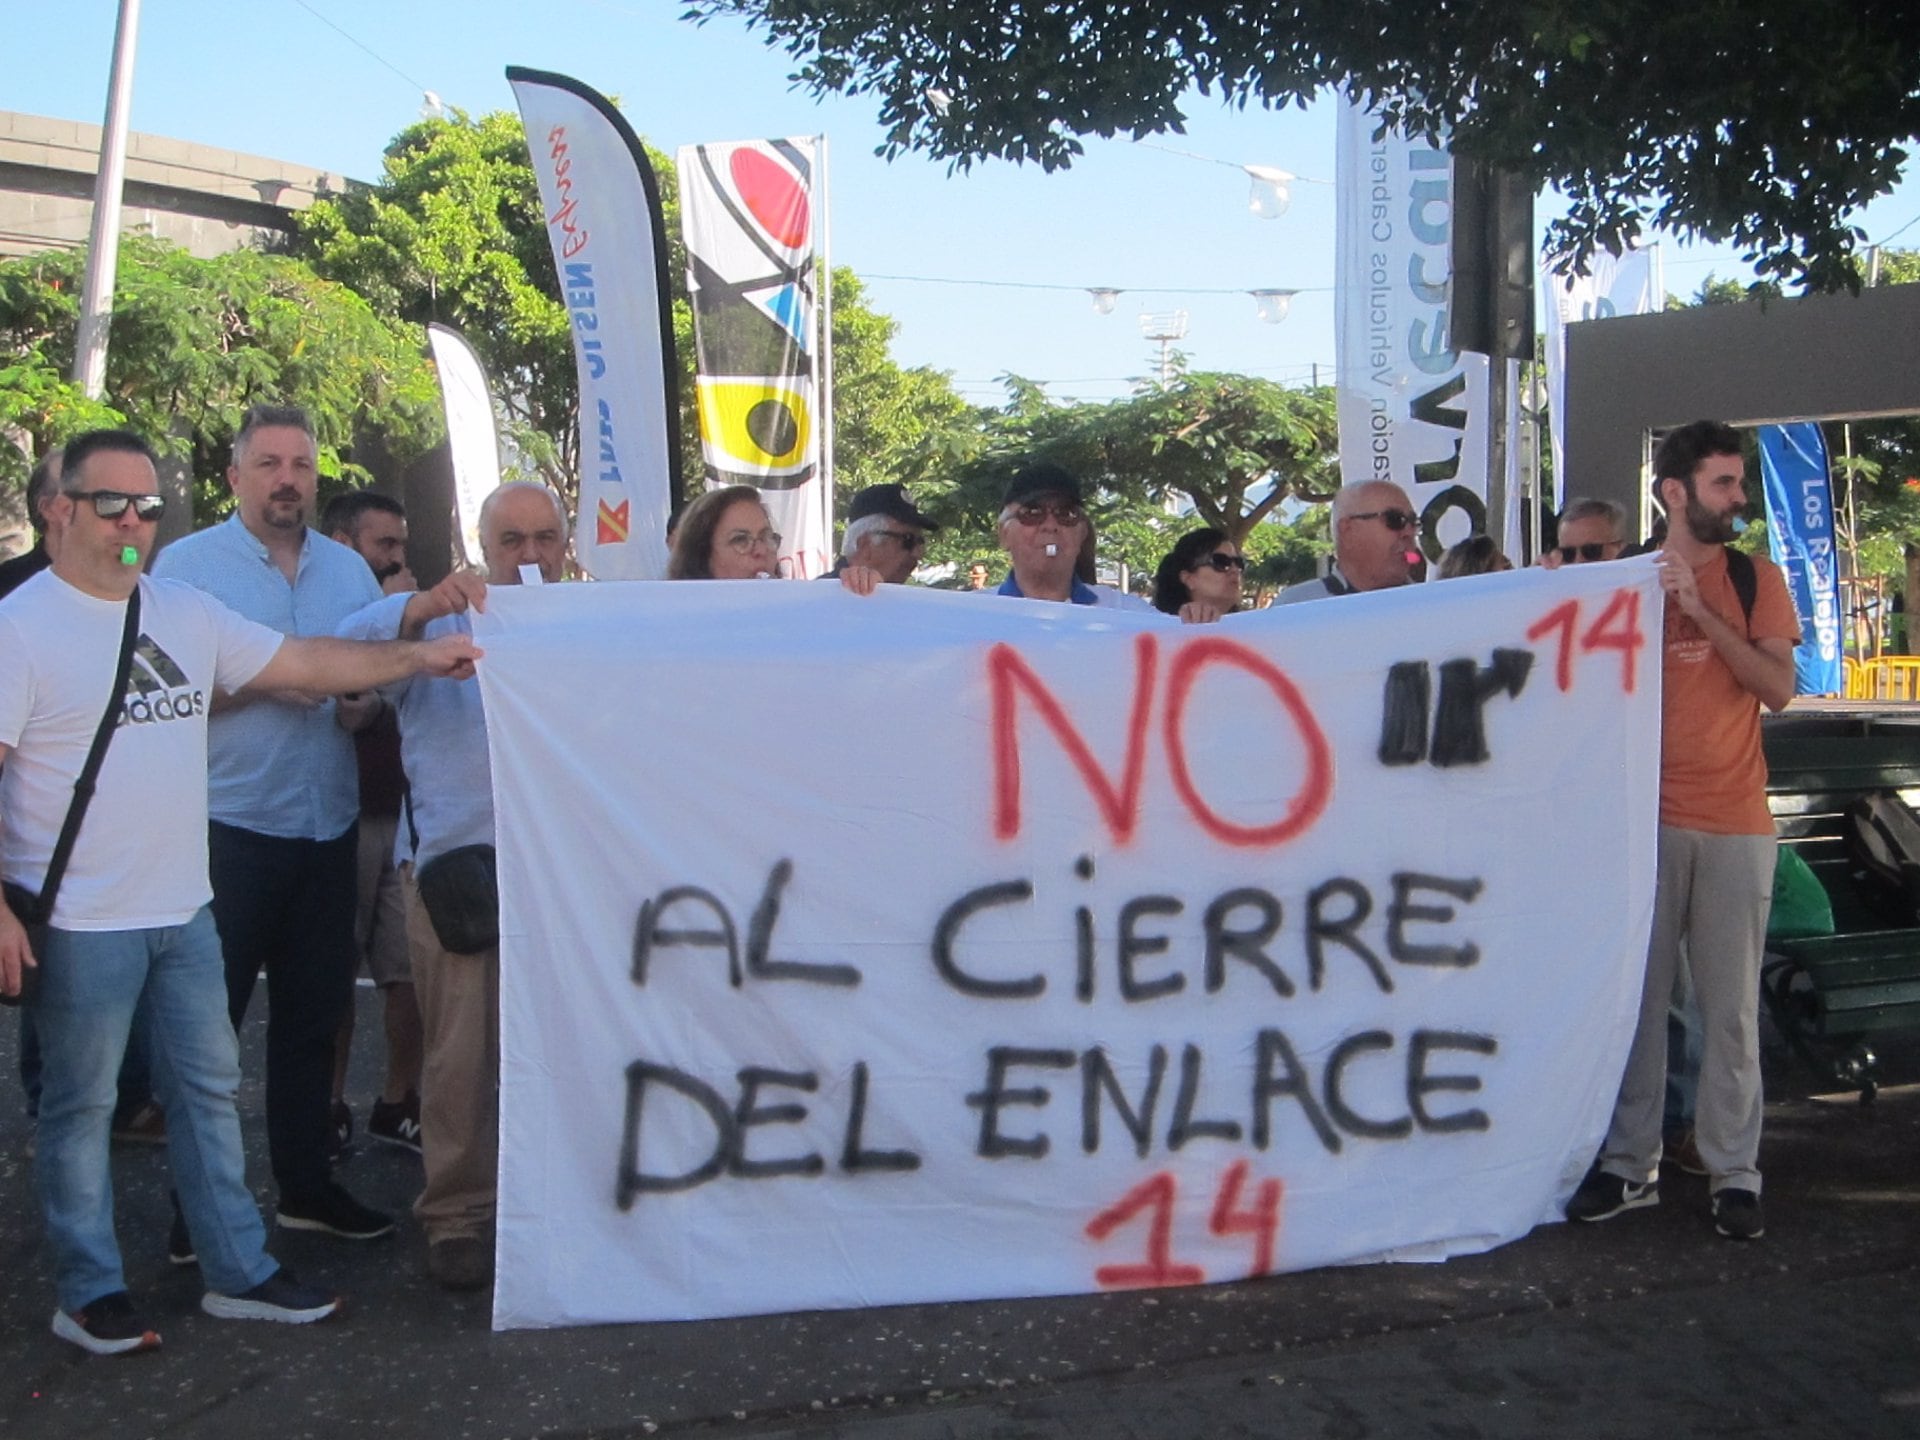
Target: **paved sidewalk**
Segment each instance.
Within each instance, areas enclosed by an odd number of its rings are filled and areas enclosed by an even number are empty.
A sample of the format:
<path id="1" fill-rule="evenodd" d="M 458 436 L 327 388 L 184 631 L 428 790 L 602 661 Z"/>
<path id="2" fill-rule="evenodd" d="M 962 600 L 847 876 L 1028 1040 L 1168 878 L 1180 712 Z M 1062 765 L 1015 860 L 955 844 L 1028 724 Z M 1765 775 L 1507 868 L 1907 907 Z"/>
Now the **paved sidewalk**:
<path id="1" fill-rule="evenodd" d="M 2 1016 L 0 1040 L 0 1437 L 63 1437 L 620 1436 L 672 1433 L 873 1437 L 1024 1436 L 1626 1437 L 1920 1434 L 1920 1064 L 1916 1046 L 1888 1056 L 1889 1086 L 1874 1107 L 1811 1097 L 1805 1072 L 1770 1053 L 1765 1240 L 1740 1246 L 1713 1236 L 1702 1179 L 1667 1173 L 1660 1205 L 1593 1227 L 1549 1226 L 1502 1250 L 1441 1265 L 1335 1269 L 1193 1290 L 494 1335 L 485 1298 L 447 1296 L 423 1277 L 424 1241 L 410 1219 L 392 1240 L 362 1244 L 281 1233 L 273 1246 L 287 1264 L 350 1293 L 351 1313 L 322 1327 L 235 1326 L 199 1314 L 197 1274 L 167 1265 L 165 1157 L 157 1150 L 117 1148 L 119 1224 L 132 1287 L 167 1341 L 158 1355 L 92 1360 L 48 1333 L 52 1307 L 16 1085 L 12 1016 Z M 341 1178 L 366 1201 L 403 1211 L 419 1181 L 416 1158 L 362 1143 Z M 363 1004 L 353 1097 L 362 1122 L 378 1056 L 377 1004 Z M 259 1085 L 241 1095 L 253 1177 L 266 1179 Z M 257 1078 L 261 1025 L 246 1036 L 247 1073 Z"/>

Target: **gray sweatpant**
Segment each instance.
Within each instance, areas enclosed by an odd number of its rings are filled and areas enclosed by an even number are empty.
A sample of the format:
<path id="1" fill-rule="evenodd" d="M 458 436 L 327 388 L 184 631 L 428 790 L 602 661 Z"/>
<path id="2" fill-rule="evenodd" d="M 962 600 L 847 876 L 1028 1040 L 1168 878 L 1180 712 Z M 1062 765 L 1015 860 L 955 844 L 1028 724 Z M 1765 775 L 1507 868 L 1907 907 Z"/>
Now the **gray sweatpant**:
<path id="1" fill-rule="evenodd" d="M 1667 1058 L 1667 1015 L 1684 942 L 1703 1025 L 1704 1039 L 1695 1121 L 1696 1140 L 1714 1191 L 1729 1185 L 1760 1192 L 1757 1156 L 1763 1110 L 1758 1035 L 1759 972 L 1770 905 L 1777 843 L 1772 835 L 1718 835 L 1662 825 L 1659 829 L 1656 894 L 1639 1020 L 1600 1162 L 1601 1170 L 1642 1184 L 1654 1181 L 1661 1156 L 1662 1114 Z"/>

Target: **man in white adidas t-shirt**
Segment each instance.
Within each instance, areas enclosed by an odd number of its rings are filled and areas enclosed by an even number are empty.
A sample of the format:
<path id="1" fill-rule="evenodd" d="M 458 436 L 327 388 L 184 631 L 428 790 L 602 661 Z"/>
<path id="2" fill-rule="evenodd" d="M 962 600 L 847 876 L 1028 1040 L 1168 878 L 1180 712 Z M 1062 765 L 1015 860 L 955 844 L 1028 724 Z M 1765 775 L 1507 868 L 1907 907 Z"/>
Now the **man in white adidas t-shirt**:
<path id="1" fill-rule="evenodd" d="M 0 872 L 8 882 L 38 893 L 115 675 L 129 595 L 140 591 L 139 633 L 118 722 L 37 956 L 12 909 L 0 905 L 0 993 L 19 994 L 24 972 L 37 968 L 36 1016 L 45 1058 L 36 1171 L 59 1297 L 54 1333 L 96 1354 L 130 1353 L 160 1343 L 128 1298 L 113 1226 L 108 1140 L 117 1071 L 136 1007 L 145 1001 L 154 1042 L 153 1079 L 167 1114 L 174 1180 L 208 1288 L 201 1307 L 215 1317 L 305 1323 L 333 1314 L 339 1298 L 297 1281 L 264 1252 L 264 1227 L 245 1180 L 235 1096 L 240 1076 L 218 937 L 208 908 L 206 715 L 214 693 L 251 686 L 329 694 L 370 689 L 411 675 L 468 676 L 477 653 L 468 637 L 374 645 L 327 639 L 291 639 L 241 618 L 190 586 L 140 577 L 163 505 L 150 447 L 130 431 L 93 431 L 70 442 L 50 518 L 59 558 L 0 605 Z"/>

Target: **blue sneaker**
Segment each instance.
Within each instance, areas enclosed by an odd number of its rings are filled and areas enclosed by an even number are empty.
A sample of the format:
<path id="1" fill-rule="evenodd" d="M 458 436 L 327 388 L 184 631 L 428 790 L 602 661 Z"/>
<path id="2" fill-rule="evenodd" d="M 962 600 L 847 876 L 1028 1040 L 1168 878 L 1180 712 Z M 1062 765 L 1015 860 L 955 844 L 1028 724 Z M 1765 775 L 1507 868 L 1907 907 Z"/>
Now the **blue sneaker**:
<path id="1" fill-rule="evenodd" d="M 323 1320 L 337 1313 L 343 1304 L 340 1296 L 300 1282 L 287 1270 L 282 1268 L 255 1287 L 239 1295 L 224 1295 L 208 1291 L 202 1298 L 202 1311 L 216 1318 L 242 1320 L 262 1320 L 280 1323 L 305 1324 Z"/>
<path id="2" fill-rule="evenodd" d="M 118 1355 L 156 1349 L 162 1344 L 160 1335 L 148 1327 L 134 1307 L 128 1294 L 121 1291 L 102 1295 L 75 1312 L 56 1311 L 52 1323 L 53 1334 L 96 1355 Z"/>

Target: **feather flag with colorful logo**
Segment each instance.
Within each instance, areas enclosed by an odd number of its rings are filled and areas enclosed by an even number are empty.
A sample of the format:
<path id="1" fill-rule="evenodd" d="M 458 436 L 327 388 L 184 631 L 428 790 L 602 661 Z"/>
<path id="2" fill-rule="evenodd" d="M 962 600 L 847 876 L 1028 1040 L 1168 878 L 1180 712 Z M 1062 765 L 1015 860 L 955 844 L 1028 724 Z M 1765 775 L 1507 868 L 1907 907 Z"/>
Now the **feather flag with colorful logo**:
<path id="1" fill-rule="evenodd" d="M 679 412 L 665 241 L 657 182 L 638 135 L 605 97 L 569 77 L 510 66 L 506 73 L 521 111 L 564 304 L 569 314 L 579 378 L 579 495 L 574 544 L 579 565 L 598 580 L 661 578 L 666 570 L 665 522 L 680 493 Z"/>
<path id="2" fill-rule="evenodd" d="M 811 578 L 831 564 L 831 517 L 821 459 L 823 426 L 814 263 L 818 215 L 815 201 L 816 141 L 797 139 L 688 145 L 678 152 L 681 210 L 698 359 L 696 386 L 702 449 L 709 487 L 744 484 L 760 487 L 775 528 L 782 534 L 782 572 Z"/>

